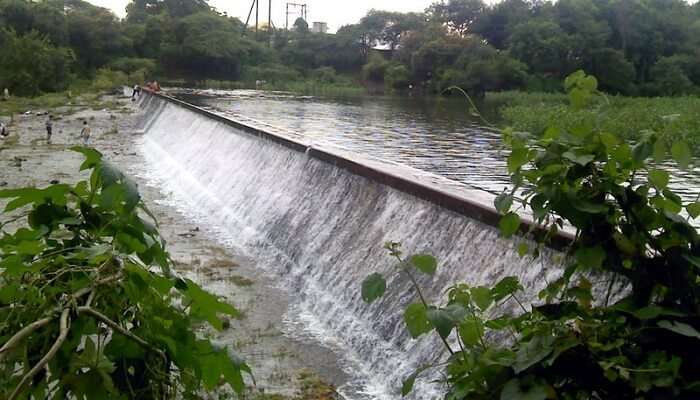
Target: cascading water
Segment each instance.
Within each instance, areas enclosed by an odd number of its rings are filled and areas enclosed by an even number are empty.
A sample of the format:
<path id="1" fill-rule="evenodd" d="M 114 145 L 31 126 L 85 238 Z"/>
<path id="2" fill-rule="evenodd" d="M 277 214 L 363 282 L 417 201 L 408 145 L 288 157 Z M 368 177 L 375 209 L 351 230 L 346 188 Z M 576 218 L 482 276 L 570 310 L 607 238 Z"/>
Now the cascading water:
<path id="1" fill-rule="evenodd" d="M 402 309 L 417 297 L 403 275 L 392 274 L 394 263 L 383 248 L 386 241 L 400 241 L 407 253 L 427 252 L 436 256 L 440 264 L 435 276 L 419 278 L 428 298 L 438 300 L 453 283 L 491 284 L 506 276 L 518 276 L 530 294 L 543 286 L 550 261 L 545 257 L 535 260 L 518 257 L 515 241 L 502 239 L 495 228 L 279 144 L 244 132 L 226 124 L 151 95 L 142 98 L 144 136 L 141 149 L 147 162 L 147 174 L 172 194 L 191 215 L 201 218 L 216 229 L 224 240 L 243 250 L 262 267 L 280 277 L 280 284 L 297 297 L 288 318 L 298 325 L 312 324 L 321 336 L 333 337 L 359 387 L 344 390 L 348 398 L 396 399 L 403 379 L 418 366 L 444 355 L 442 346 L 434 335 L 411 340 L 402 321 Z M 390 277 L 388 294 L 371 305 L 366 305 L 359 296 L 362 279 L 373 272 L 384 272 Z M 412 396 L 422 399 L 438 398 L 436 387 L 420 383 Z"/>

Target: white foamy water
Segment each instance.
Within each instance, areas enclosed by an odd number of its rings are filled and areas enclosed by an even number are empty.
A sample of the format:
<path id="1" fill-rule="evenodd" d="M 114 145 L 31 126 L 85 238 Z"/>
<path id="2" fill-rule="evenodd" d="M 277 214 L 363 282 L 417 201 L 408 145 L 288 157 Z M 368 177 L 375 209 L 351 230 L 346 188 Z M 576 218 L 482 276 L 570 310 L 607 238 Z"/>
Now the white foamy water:
<path id="1" fill-rule="evenodd" d="M 412 341 L 402 320 L 402 309 L 417 298 L 406 277 L 394 273 L 394 262 L 383 247 L 386 241 L 401 241 L 407 253 L 432 253 L 440 260 L 438 271 L 433 277 L 422 276 L 420 281 L 428 298 L 437 302 L 453 283 L 490 284 L 506 276 L 518 276 L 530 294 L 545 285 L 545 276 L 553 271 L 545 257 L 535 260 L 519 258 L 515 241 L 500 239 L 497 229 L 275 143 L 243 132 L 210 118 L 146 95 L 143 99 L 145 136 L 139 148 L 147 162 L 143 175 L 167 194 L 168 202 L 198 223 L 209 225 L 221 241 L 242 251 L 258 265 L 278 278 L 277 285 L 292 294 L 294 302 L 286 314 L 287 334 L 318 341 L 334 349 L 353 380 L 339 390 L 348 399 L 398 399 L 402 380 L 420 365 L 446 357 L 442 345 L 435 335 Z M 372 272 L 383 272 L 390 278 L 387 296 L 370 305 L 363 303 L 360 293 L 361 281 Z M 440 389 L 420 381 L 412 397 L 416 399 L 439 399 Z"/>

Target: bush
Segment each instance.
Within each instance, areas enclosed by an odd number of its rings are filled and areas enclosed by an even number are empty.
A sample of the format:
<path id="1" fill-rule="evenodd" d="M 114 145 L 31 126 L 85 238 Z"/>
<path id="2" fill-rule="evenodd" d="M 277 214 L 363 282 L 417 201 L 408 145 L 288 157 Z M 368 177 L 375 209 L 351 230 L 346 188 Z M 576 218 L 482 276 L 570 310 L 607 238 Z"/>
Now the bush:
<path id="1" fill-rule="evenodd" d="M 81 169 L 92 169 L 91 178 L 76 185 L 56 184 L 43 189 L 29 188 L 0 191 L 0 198 L 10 200 L 4 212 L 22 209 L 26 222 L 12 233 L 4 232 L 0 242 L 0 397 L 9 400 L 22 398 L 87 399 L 128 398 L 151 399 L 199 398 L 203 391 L 229 384 L 240 396 L 243 390 L 242 372 L 251 372 L 246 365 L 195 332 L 206 326 L 223 329 L 219 315 L 239 316 L 238 310 L 205 291 L 193 282 L 175 275 L 170 269 L 170 259 L 153 221 L 141 219 L 150 213 L 141 201 L 134 182 L 116 170 L 93 149 L 76 148 L 87 157 Z M 9 214 L 3 214 L 2 230 L 13 221 Z"/>
<path id="2" fill-rule="evenodd" d="M 69 72 L 75 58 L 73 52 L 68 49 L 55 47 L 43 36 L 36 32 L 32 32 L 23 36 L 19 36 L 13 31 L 0 28 L 0 47 L 1 51 L 0 58 L 0 91 L 7 87 L 14 95 L 25 96 L 35 96 L 43 92 L 63 91 L 68 87 L 70 78 Z"/>
<path id="3" fill-rule="evenodd" d="M 123 57 L 113 60 L 106 67 L 112 70 L 124 72 L 126 74 L 131 74 L 137 72 L 141 73 L 147 76 L 151 76 L 156 70 L 156 61 L 152 59 L 142 58 Z"/>
<path id="4" fill-rule="evenodd" d="M 407 90 L 411 82 L 411 75 L 409 69 L 405 66 L 401 64 L 396 63 L 392 63 L 387 69 L 385 75 L 385 84 L 389 87 L 393 89 L 402 90 Z"/>
<path id="5" fill-rule="evenodd" d="M 414 274 L 434 275 L 439 261 L 426 253 L 404 257 L 397 242 L 385 246 L 398 262 L 398 272 L 407 275 L 417 291 L 417 301 L 406 308 L 403 319 L 413 338 L 435 331 L 449 354 L 447 361 L 424 366 L 407 377 L 401 390 L 404 395 L 411 391 L 417 376 L 428 368 L 441 368 L 448 399 L 697 399 L 700 370 L 700 236 L 689 220 L 700 216 L 700 202 L 685 202 L 668 187 L 670 175 L 658 166 L 670 157 L 683 169 L 693 160 L 687 142 L 648 129 L 633 146 L 597 126 L 593 117 L 566 130 L 552 126 L 541 136 L 504 129 L 502 137 L 511 150 L 506 163 L 514 186 L 496 197 L 493 205 L 502 216 L 499 225 L 502 236 L 513 239 L 520 256 L 538 257 L 542 246 L 550 243 L 565 226 L 576 233 L 564 247 L 564 267 L 557 279 L 546 283 L 535 304 L 522 303 L 520 294 L 524 289 L 516 277 L 506 277 L 490 287 L 458 283 L 449 289 L 444 305 L 428 303 L 422 294 Z M 597 96 L 597 80 L 579 71 L 565 80 L 572 109 L 582 109 Z M 370 303 L 385 293 L 387 281 L 375 272 L 362 283 L 362 298 Z M 500 306 L 509 301 L 521 310 L 520 315 L 505 314 Z M 534 221 L 525 227 L 516 211 L 525 208 Z M 537 244 L 536 248 L 515 237 L 518 232 L 530 236 Z"/>
<path id="6" fill-rule="evenodd" d="M 91 86 L 95 91 L 107 91 L 119 88 L 123 86 L 130 86 L 132 82 L 126 74 L 120 71 L 116 71 L 109 69 L 103 68 L 98 70 Z"/>
<path id="7" fill-rule="evenodd" d="M 506 123 L 518 130 L 531 132 L 535 134 L 542 134 L 550 127 L 566 130 L 571 129 L 585 121 L 595 121 L 599 128 L 609 132 L 615 132 L 619 137 L 629 140 L 639 140 L 646 129 L 663 132 L 670 137 L 684 137 L 694 148 L 700 148 L 700 121 L 697 117 L 697 111 L 700 106 L 700 98 L 690 97 L 639 98 L 625 97 L 600 97 L 588 106 L 580 109 L 568 108 L 566 99 L 561 94 L 546 94 L 510 92 L 502 95 L 490 93 L 486 100 L 495 103 L 502 102 L 507 104 L 500 109 L 500 113 Z"/>
<path id="8" fill-rule="evenodd" d="M 389 66 L 389 62 L 384 59 L 384 57 L 378 54 L 372 53 L 369 58 L 368 63 L 363 66 L 362 71 L 363 78 L 367 81 L 379 83 L 380 82 L 384 82 L 385 76 L 386 71 Z"/>
<path id="9" fill-rule="evenodd" d="M 243 72 L 242 80 L 247 82 L 264 81 L 271 83 L 285 83 L 300 80 L 302 77 L 300 72 L 293 68 L 278 64 L 266 64 L 264 65 L 245 68 Z"/>
<path id="10" fill-rule="evenodd" d="M 311 77 L 315 80 L 321 83 L 328 84 L 336 83 L 338 81 L 338 77 L 334 68 L 332 67 L 321 67 L 311 71 Z"/>

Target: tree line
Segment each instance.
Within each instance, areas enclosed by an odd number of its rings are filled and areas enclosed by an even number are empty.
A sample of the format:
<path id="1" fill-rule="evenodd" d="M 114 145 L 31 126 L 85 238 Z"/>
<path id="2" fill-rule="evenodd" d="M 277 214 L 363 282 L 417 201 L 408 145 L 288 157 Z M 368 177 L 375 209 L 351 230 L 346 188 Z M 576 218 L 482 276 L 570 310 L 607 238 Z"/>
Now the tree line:
<path id="1" fill-rule="evenodd" d="M 297 21 L 290 32 L 265 26 L 256 34 L 239 20 L 213 9 L 205 0 L 133 0 L 127 7 L 127 17 L 119 20 L 112 12 L 80 0 L 51 0 L 40 2 L 24 0 L 0 0 L 0 84 L 15 93 L 29 95 L 66 89 L 75 80 L 93 79 L 98 72 L 107 69 L 131 75 L 138 80 L 154 77 L 180 78 L 188 81 L 215 80 L 284 82 L 307 79 L 332 84 L 348 79 L 396 90 L 412 89 L 435 94 L 454 84 L 474 93 L 503 90 L 560 91 L 562 78 L 579 69 L 598 77 L 601 89 L 614 94 L 654 96 L 694 94 L 700 91 L 700 7 L 681 0 L 562 0 L 555 2 L 532 0 L 506 0 L 489 6 L 481 0 L 451 0 L 435 2 L 422 13 L 402 13 L 372 10 L 357 23 L 341 27 L 336 34 L 310 33 L 305 21 Z"/>

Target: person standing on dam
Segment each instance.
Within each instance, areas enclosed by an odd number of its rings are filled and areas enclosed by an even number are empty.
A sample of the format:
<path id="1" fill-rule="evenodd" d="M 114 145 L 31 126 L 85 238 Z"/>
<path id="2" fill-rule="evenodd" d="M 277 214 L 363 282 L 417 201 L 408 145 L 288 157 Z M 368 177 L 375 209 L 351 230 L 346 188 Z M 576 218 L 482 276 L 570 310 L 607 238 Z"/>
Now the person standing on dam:
<path id="1" fill-rule="evenodd" d="M 132 93 L 131 100 L 134 101 L 138 98 L 140 98 L 141 91 L 141 87 L 137 84 L 135 85 L 134 85 Z"/>

